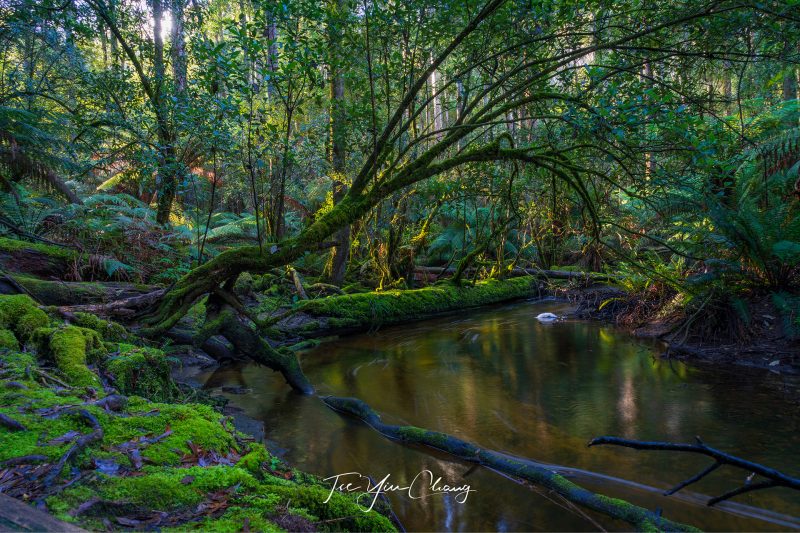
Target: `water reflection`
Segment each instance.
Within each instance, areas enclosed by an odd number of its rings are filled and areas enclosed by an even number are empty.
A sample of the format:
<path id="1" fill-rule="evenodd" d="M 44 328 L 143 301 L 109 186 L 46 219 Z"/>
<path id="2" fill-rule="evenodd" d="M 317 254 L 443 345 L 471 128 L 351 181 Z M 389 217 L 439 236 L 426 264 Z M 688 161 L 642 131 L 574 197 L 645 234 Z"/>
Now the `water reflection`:
<path id="1" fill-rule="evenodd" d="M 771 375 L 738 377 L 736 373 L 693 369 L 676 362 L 657 359 L 660 346 L 630 338 L 608 326 L 572 321 L 543 325 L 532 318 L 544 311 L 559 312 L 562 303 L 538 302 L 470 313 L 469 317 L 449 317 L 331 341 L 303 355 L 303 366 L 320 393 L 363 398 L 392 423 L 407 423 L 447 432 L 496 450 L 666 488 L 705 466 L 703 458 L 586 447 L 591 436 L 611 434 L 641 439 L 688 441 L 701 434 L 709 444 L 798 475 L 796 458 L 800 440 L 796 384 Z M 551 495 L 525 487 L 481 468 L 471 472 L 468 465 L 388 441 L 373 431 L 326 409 L 316 397 L 301 397 L 289 391 L 278 375 L 253 365 L 225 368 L 205 377 L 207 387 L 242 386 L 254 390 L 245 396 L 226 395 L 232 403 L 266 424 L 267 438 L 281 447 L 286 459 L 300 468 L 326 476 L 355 470 L 379 479 L 389 473 L 396 483 L 407 483 L 426 467 L 454 484 L 466 480 L 478 491 L 463 505 L 444 495 L 411 501 L 399 495 L 390 496 L 397 513 L 409 530 L 595 530 L 598 522 L 608 529 L 625 528 L 598 516 L 581 517 Z M 776 530 L 779 525 L 716 510 L 646 490 L 576 473 L 584 484 L 603 493 L 627 498 L 650 508 L 662 508 L 669 517 L 711 530 Z M 788 491 L 776 490 L 739 498 L 740 504 L 760 506 L 788 515 L 800 516 L 800 496 Z M 719 494 L 742 481 L 742 473 L 723 469 L 694 489 L 703 494 Z M 784 528 L 800 528 L 800 522 L 785 522 Z M 748 512 L 740 505 L 733 510 Z"/>

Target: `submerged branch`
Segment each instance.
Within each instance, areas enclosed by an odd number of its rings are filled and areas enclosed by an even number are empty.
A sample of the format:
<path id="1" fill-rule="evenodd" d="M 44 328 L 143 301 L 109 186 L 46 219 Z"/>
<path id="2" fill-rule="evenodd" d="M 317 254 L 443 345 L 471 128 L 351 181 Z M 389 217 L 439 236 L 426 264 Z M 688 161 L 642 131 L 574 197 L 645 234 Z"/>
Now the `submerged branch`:
<path id="1" fill-rule="evenodd" d="M 691 526 L 665 519 L 657 513 L 621 500 L 600 495 L 583 488 L 549 469 L 533 465 L 528 461 L 499 453 L 462 440 L 447 434 L 411 426 L 398 426 L 384 423 L 376 412 L 363 401 L 353 398 L 326 397 L 322 400 L 332 409 L 354 416 L 388 438 L 402 442 L 427 446 L 446 452 L 462 460 L 484 466 L 504 474 L 523 479 L 551 490 L 570 502 L 591 510 L 625 522 L 639 530 L 680 531 L 697 531 Z"/>
<path id="2" fill-rule="evenodd" d="M 707 505 L 711 506 L 741 494 L 758 490 L 780 486 L 800 491 L 800 479 L 789 476 L 777 470 L 729 454 L 708 446 L 697 436 L 697 444 L 691 444 L 645 441 L 640 441 L 608 436 L 603 436 L 591 440 L 588 446 L 601 445 L 609 445 L 620 446 L 640 450 L 676 451 L 701 454 L 712 458 L 716 461 L 697 474 L 680 483 L 664 493 L 670 495 L 703 478 L 723 465 L 728 465 L 739 468 L 751 473 L 744 485 L 708 500 Z M 753 475 L 760 475 L 768 480 L 751 484 Z"/>

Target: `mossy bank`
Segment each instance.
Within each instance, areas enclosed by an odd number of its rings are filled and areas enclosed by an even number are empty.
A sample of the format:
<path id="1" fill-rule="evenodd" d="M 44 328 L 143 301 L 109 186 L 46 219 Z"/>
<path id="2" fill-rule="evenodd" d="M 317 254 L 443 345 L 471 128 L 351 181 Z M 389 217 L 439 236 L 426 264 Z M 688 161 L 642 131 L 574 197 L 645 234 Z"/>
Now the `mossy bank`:
<path id="1" fill-rule="evenodd" d="M 375 511 L 363 512 L 351 495 L 336 494 L 325 504 L 330 489 L 317 478 L 288 467 L 263 447 L 235 430 L 230 420 L 207 405 L 180 403 L 180 393 L 169 378 L 169 366 L 163 353 L 156 349 L 108 340 L 121 333 L 119 329 L 99 319 L 81 318 L 83 326 L 65 323 L 46 314 L 25 296 L 0 296 L 0 374 L 3 379 L 0 389 L 0 466 L 3 470 L 0 492 L 45 509 L 60 519 L 91 530 L 135 529 L 239 531 L 326 530 L 394 531 L 394 526 L 385 516 Z"/>

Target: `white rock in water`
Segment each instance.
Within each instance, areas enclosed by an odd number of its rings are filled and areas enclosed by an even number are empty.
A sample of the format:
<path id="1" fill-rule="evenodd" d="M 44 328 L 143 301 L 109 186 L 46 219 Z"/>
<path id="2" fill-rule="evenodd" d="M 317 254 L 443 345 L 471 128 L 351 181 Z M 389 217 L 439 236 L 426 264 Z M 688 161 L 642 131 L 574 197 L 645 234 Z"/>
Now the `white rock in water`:
<path id="1" fill-rule="evenodd" d="M 536 316 L 536 319 L 540 321 L 540 322 L 547 323 L 552 322 L 558 320 L 558 316 L 552 313 L 546 312 L 547 313 L 542 313 Z"/>

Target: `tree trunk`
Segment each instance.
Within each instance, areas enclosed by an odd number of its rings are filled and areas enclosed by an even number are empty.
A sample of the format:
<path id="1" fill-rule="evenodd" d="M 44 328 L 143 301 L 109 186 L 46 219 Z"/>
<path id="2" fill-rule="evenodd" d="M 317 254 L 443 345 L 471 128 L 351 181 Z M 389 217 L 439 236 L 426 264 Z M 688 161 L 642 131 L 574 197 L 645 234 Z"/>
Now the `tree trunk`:
<path id="1" fill-rule="evenodd" d="M 333 197 L 334 203 L 340 202 L 345 195 L 347 190 L 345 177 L 346 167 L 346 151 L 345 140 L 346 114 L 344 98 L 345 86 L 344 75 L 341 64 L 346 55 L 342 53 L 342 41 L 343 23 L 346 19 L 346 0 L 331 0 L 328 26 L 329 52 L 329 66 L 331 78 L 330 93 L 330 108 L 329 125 L 330 143 L 329 156 L 333 180 Z M 350 248 L 350 226 L 348 225 L 339 229 L 335 235 L 338 244 L 333 251 L 331 274 L 331 279 L 334 284 L 341 284 L 345 276 Z"/>
<path id="2" fill-rule="evenodd" d="M 167 123 L 166 114 L 164 107 L 163 90 L 165 69 L 164 64 L 164 48 L 162 34 L 162 22 L 163 11 L 162 0 L 152 0 L 153 19 L 154 67 L 154 104 L 158 110 L 158 141 L 159 139 L 157 181 L 158 201 L 156 221 L 161 224 L 168 223 L 176 190 L 176 174 L 174 138 Z"/>
<path id="3" fill-rule="evenodd" d="M 159 149 L 157 185 L 158 187 L 158 201 L 156 221 L 160 224 L 168 224 L 169 218 L 176 193 L 177 181 L 177 164 L 172 136 L 168 135 L 167 137 L 162 136 L 159 141 L 161 145 Z"/>
<path id="4" fill-rule="evenodd" d="M 177 96 L 180 100 L 185 94 L 187 79 L 187 69 L 184 30 L 184 14 L 185 0 L 173 0 L 172 5 L 172 26 L 171 31 L 172 43 L 171 54 L 173 74 Z"/>

